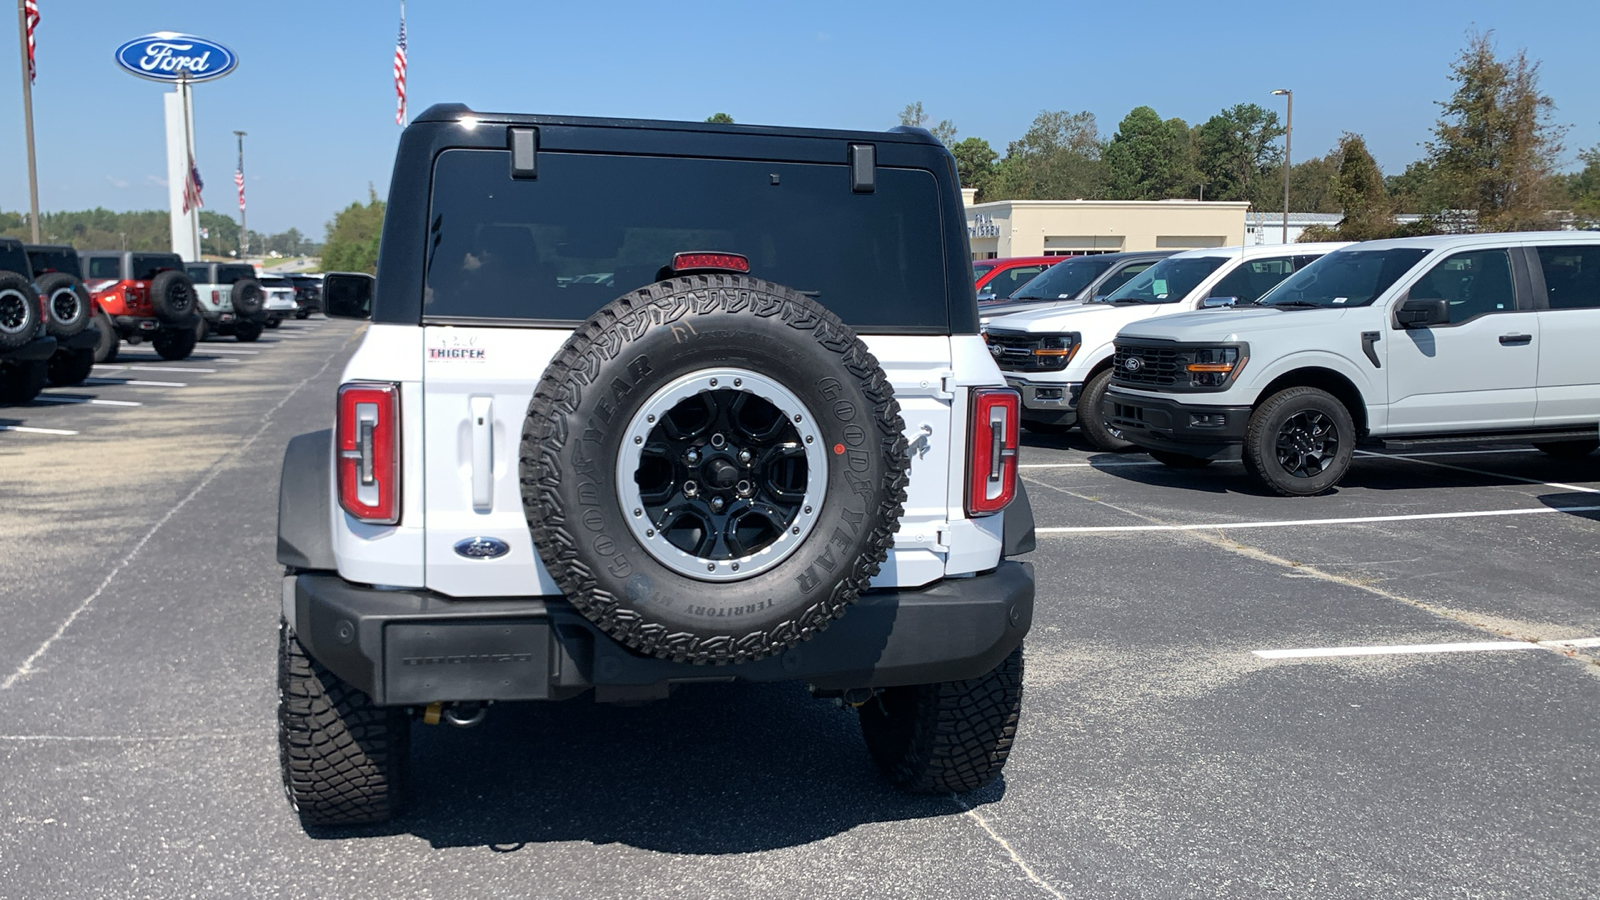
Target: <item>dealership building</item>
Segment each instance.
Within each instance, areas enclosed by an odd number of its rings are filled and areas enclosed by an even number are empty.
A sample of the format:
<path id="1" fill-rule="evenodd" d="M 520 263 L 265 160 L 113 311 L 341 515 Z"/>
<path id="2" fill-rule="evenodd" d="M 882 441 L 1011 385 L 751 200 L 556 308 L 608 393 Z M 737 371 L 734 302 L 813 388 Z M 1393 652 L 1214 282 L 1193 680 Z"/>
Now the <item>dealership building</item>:
<path id="1" fill-rule="evenodd" d="M 1247 202 L 1207 202 L 1188 200 L 1139 201 L 1065 200 L 1013 200 L 973 203 L 974 190 L 965 188 L 966 216 L 973 259 L 1021 256 L 1076 255 L 1154 249 L 1181 250 L 1246 244 Z"/>

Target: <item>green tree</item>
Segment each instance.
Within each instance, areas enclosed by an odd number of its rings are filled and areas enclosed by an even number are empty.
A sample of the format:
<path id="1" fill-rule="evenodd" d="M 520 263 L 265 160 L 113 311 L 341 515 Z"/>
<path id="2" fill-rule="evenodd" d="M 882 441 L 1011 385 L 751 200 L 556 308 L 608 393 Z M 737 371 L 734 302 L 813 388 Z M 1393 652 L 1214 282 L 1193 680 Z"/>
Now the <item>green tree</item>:
<path id="1" fill-rule="evenodd" d="M 1341 239 L 1355 241 L 1378 239 L 1393 236 L 1396 226 L 1392 203 L 1386 189 L 1381 171 L 1368 150 L 1362 136 L 1346 132 L 1341 139 L 1339 149 L 1341 160 L 1334 196 L 1344 216 L 1339 225 Z"/>
<path id="2" fill-rule="evenodd" d="M 1094 115 L 1088 112 L 1042 111 L 1022 138 L 1008 145 L 1006 156 L 996 167 L 988 199 L 1096 199 L 1104 196 L 1107 179 Z"/>
<path id="3" fill-rule="evenodd" d="M 369 201 L 364 204 L 355 202 L 339 212 L 326 226 L 327 238 L 322 251 L 322 267 L 324 271 L 366 272 L 375 275 L 382 226 L 386 204 L 378 198 L 373 188 L 369 184 Z"/>
<path id="4" fill-rule="evenodd" d="M 1550 121 L 1554 101 L 1538 89 L 1539 63 L 1529 61 L 1524 50 L 1505 60 L 1496 56 L 1491 32 L 1470 34 L 1466 47 L 1450 68 L 1455 90 L 1450 99 L 1439 103 L 1443 112 L 1434 129 L 1434 139 L 1427 144 L 1427 160 L 1435 176 L 1434 213 L 1447 209 L 1475 211 L 1477 231 L 1533 230 L 1551 227 L 1550 208 L 1560 185 L 1553 176 L 1564 130 Z"/>
<path id="5" fill-rule="evenodd" d="M 996 159 L 999 157 L 986 140 L 976 137 L 967 137 L 950 148 L 956 160 L 959 179 L 962 187 L 977 188 L 979 199 L 986 199 L 985 193 L 994 176 Z"/>
<path id="6" fill-rule="evenodd" d="M 907 105 L 899 114 L 899 124 L 904 126 L 928 128 L 931 133 L 948 147 L 952 147 L 958 130 L 951 120 L 945 119 L 933 125 L 928 125 L 929 119 L 920 100 Z"/>
<path id="7" fill-rule="evenodd" d="M 1265 210 L 1281 206 L 1281 192 L 1276 203 L 1272 202 L 1274 184 L 1265 176 L 1275 167 L 1281 165 L 1282 149 L 1275 142 L 1285 134 L 1275 113 L 1252 103 L 1236 105 L 1213 116 L 1195 129 L 1197 166 L 1207 184 L 1207 195 L 1217 200 L 1246 200 Z"/>
<path id="8" fill-rule="evenodd" d="M 734 124 L 735 120 L 728 114 L 724 112 L 717 112 L 710 116 L 705 120 L 707 123 L 720 124 Z"/>
<path id="9" fill-rule="evenodd" d="M 1336 213 L 1341 211 L 1334 196 L 1339 170 L 1342 161 L 1339 151 L 1335 150 L 1326 155 L 1312 158 L 1292 165 L 1290 172 L 1290 207 L 1292 211 L 1314 213 Z M 1282 168 L 1281 164 L 1264 176 L 1262 184 L 1273 186 L 1274 196 L 1277 200 L 1276 206 L 1281 203 Z"/>
<path id="10" fill-rule="evenodd" d="M 1163 121 L 1152 107 L 1140 106 L 1128 112 L 1102 154 L 1108 181 L 1108 195 L 1114 199 L 1157 200 L 1188 196 L 1198 183 L 1195 173 L 1192 143 L 1189 126 L 1179 117 Z"/>
<path id="11" fill-rule="evenodd" d="M 1594 227 L 1600 223 L 1600 144 L 1580 152 L 1579 157 L 1584 166 L 1581 170 L 1566 177 L 1566 186 L 1573 209 L 1585 227 Z"/>

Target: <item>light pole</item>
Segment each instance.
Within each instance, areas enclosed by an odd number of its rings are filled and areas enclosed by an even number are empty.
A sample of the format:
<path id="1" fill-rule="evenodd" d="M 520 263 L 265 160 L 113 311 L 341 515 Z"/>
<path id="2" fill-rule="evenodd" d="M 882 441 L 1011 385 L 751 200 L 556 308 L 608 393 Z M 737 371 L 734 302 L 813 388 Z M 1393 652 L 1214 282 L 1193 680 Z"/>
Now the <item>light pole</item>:
<path id="1" fill-rule="evenodd" d="M 1293 92 L 1289 89 L 1279 89 L 1271 91 L 1273 95 L 1281 95 L 1286 97 L 1287 105 L 1285 140 L 1284 179 L 1284 201 L 1282 225 L 1283 243 L 1288 244 L 1288 227 L 1292 130 L 1292 100 Z"/>
<path id="2" fill-rule="evenodd" d="M 240 248 L 239 252 L 241 261 L 246 257 L 248 248 L 248 233 L 246 225 L 246 213 L 243 198 L 243 139 L 246 135 L 246 131 L 236 130 L 234 132 L 238 141 L 238 165 L 237 170 L 240 183 L 238 189 L 240 196 Z"/>
<path id="3" fill-rule="evenodd" d="M 32 241 L 36 244 L 40 242 L 39 209 L 31 93 L 32 81 L 28 43 L 29 34 L 27 24 L 28 15 L 23 0 L 18 0 L 19 38 L 21 45 L 21 64 L 23 103 L 30 199 L 30 225 Z"/>

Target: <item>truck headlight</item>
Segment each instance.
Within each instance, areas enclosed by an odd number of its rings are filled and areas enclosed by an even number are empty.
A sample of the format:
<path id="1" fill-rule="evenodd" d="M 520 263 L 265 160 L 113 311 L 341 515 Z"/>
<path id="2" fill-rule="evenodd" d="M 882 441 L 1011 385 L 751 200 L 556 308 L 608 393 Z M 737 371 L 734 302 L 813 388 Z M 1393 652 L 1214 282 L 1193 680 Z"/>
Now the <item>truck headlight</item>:
<path id="1" fill-rule="evenodd" d="M 1081 335 L 1076 332 L 1042 336 L 1031 352 L 1036 364 L 1040 368 L 1057 370 L 1066 368 L 1081 345 Z"/>
<path id="2" fill-rule="evenodd" d="M 1248 358 L 1236 347 L 1210 347 L 1194 350 L 1190 355 L 1190 360 L 1185 367 L 1192 387 L 1201 388 L 1219 388 L 1225 386 L 1244 366 Z"/>

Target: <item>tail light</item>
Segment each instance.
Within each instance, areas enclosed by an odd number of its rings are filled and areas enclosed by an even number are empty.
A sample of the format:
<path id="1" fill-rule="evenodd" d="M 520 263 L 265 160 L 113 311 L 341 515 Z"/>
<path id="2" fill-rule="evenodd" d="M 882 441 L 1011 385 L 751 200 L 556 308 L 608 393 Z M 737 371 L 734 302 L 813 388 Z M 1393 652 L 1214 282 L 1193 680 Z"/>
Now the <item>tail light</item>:
<path id="1" fill-rule="evenodd" d="M 966 512 L 974 516 L 994 514 L 1005 508 L 1015 496 L 1018 467 L 1020 412 L 1020 395 L 1012 389 L 984 388 L 972 391 L 966 498 Z"/>
<path id="2" fill-rule="evenodd" d="M 745 273 L 750 271 L 749 261 L 744 255 L 721 252 L 682 252 L 674 255 L 671 267 L 674 272 L 681 272 L 695 270 L 712 270 Z"/>
<path id="3" fill-rule="evenodd" d="M 366 523 L 392 525 L 400 521 L 400 386 L 392 383 L 349 383 L 339 389 L 336 442 L 338 486 L 341 507 L 353 517 Z"/>

